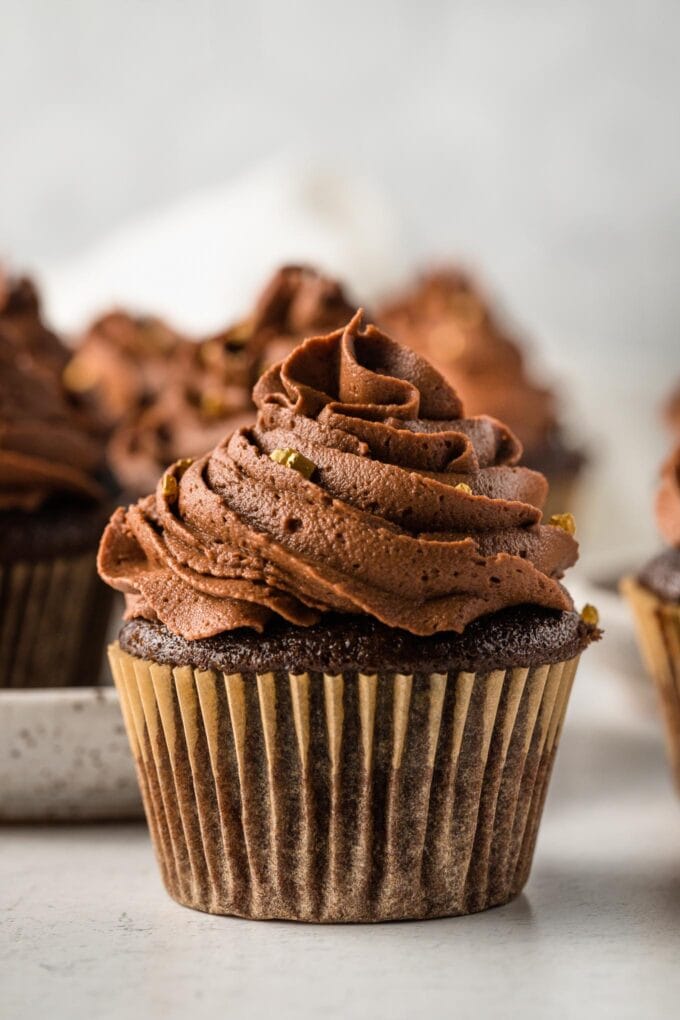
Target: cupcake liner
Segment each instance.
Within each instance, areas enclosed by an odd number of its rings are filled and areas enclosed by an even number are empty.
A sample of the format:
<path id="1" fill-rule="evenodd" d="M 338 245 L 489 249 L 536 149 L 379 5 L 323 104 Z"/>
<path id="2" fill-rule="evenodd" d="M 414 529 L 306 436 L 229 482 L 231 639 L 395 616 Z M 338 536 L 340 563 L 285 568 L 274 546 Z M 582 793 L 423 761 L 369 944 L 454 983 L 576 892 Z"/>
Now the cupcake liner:
<path id="1" fill-rule="evenodd" d="M 111 593 L 98 578 L 94 553 L 90 551 L 82 555 L 33 562 L 19 561 L 0 564 L 0 688 L 48 687 L 97 684 L 102 657 Z"/>
<path id="2" fill-rule="evenodd" d="M 666 742 L 673 776 L 677 787 L 680 792 L 680 605 L 666 602 L 641 585 L 633 578 L 625 578 L 621 584 L 621 589 L 631 606 L 639 644 L 646 667 L 655 684 L 665 728 Z"/>
<path id="3" fill-rule="evenodd" d="M 115 643 L 109 652 L 162 877 L 170 895 L 182 904 L 212 913 L 325 922 L 372 921 L 466 914 L 506 902 L 520 892 L 528 877 L 546 790 L 578 658 L 556 664 L 479 673 L 437 674 L 226 674 L 158 664 L 129 655 Z"/>

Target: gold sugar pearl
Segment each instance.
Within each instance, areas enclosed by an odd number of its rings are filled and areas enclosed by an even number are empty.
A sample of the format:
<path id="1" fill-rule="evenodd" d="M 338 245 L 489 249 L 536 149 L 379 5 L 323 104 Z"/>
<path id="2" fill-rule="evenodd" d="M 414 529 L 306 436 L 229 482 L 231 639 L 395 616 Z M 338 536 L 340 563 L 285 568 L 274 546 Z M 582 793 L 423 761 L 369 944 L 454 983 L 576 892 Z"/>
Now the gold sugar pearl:
<path id="1" fill-rule="evenodd" d="M 315 464 L 298 451 L 291 448 L 275 449 L 270 455 L 270 459 L 284 466 L 292 469 L 296 471 L 306 479 L 310 479 L 316 468 Z"/>
<path id="2" fill-rule="evenodd" d="M 555 514 L 551 516 L 548 523 L 552 526 L 560 528 L 569 534 L 574 536 L 576 529 L 576 523 L 574 515 L 568 512 L 561 514 Z"/>
<path id="3" fill-rule="evenodd" d="M 163 475 L 162 482 L 162 494 L 167 498 L 169 502 L 173 502 L 177 499 L 179 489 L 177 479 L 172 475 L 168 473 Z"/>
<path id="4" fill-rule="evenodd" d="M 599 612 L 595 606 L 587 603 L 583 607 L 580 614 L 581 618 L 588 626 L 597 627 L 599 623 Z"/>
<path id="5" fill-rule="evenodd" d="M 81 357 L 75 355 L 65 367 L 62 374 L 62 380 L 65 387 L 70 391 L 76 393 L 82 393 L 86 392 L 94 387 L 98 381 L 99 374 L 95 366 L 89 363 Z"/>
<path id="6" fill-rule="evenodd" d="M 463 492 L 467 494 L 472 494 L 472 488 L 466 483 L 461 482 L 455 485 L 455 490 Z"/>
<path id="7" fill-rule="evenodd" d="M 206 417 L 215 418 L 222 416 L 225 411 L 225 406 L 223 401 L 217 395 L 206 393 L 202 393 L 200 399 L 200 405 L 201 411 Z"/>

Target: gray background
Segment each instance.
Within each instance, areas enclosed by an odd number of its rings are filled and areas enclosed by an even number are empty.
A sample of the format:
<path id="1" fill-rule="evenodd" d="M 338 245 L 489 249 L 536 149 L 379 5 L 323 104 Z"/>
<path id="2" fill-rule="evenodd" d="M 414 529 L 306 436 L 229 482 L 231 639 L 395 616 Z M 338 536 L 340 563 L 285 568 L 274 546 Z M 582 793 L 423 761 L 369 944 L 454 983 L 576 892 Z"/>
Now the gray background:
<path id="1" fill-rule="evenodd" d="M 680 370 L 680 290 L 677 285 L 680 263 L 679 3 L 666 0 L 626 3 L 621 0 L 409 2 L 213 2 L 1 0 L 2 22 L 0 37 L 0 252 L 22 265 L 74 256 L 122 221 L 227 178 L 281 149 L 312 148 L 334 166 L 369 175 L 399 212 L 411 260 L 438 253 L 461 254 L 484 273 L 565 382 L 565 400 L 575 423 L 601 454 L 605 469 L 598 474 L 603 520 L 629 515 L 627 542 L 652 529 L 649 507 L 654 474 L 666 442 L 653 417 L 658 401 Z"/>

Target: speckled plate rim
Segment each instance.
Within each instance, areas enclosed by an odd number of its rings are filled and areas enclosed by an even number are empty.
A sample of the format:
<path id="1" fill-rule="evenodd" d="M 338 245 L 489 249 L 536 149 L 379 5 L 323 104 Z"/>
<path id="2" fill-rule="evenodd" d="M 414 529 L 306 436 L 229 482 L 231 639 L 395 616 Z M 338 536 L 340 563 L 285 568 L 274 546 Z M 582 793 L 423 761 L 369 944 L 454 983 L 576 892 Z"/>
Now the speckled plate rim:
<path id="1" fill-rule="evenodd" d="M 0 822 L 101 820 L 135 818 L 143 815 L 133 763 L 123 725 L 117 691 L 112 686 L 49 688 L 0 690 Z"/>

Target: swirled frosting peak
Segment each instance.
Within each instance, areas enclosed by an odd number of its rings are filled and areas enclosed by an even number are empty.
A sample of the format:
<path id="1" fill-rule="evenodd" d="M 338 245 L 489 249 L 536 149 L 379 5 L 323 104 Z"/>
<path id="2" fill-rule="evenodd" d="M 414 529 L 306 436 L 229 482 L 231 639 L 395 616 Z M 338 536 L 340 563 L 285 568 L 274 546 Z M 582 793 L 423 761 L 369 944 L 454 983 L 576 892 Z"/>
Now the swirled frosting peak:
<path id="1" fill-rule="evenodd" d="M 426 360 L 367 325 L 359 312 L 344 329 L 303 343 L 283 363 L 271 368 L 255 387 L 256 426 L 238 430 L 193 464 L 175 464 L 159 483 L 155 494 L 114 515 L 102 540 L 99 563 L 103 578 L 127 594 L 127 614 L 160 621 L 183 638 L 198 639 L 243 626 L 262 630 L 274 616 L 302 626 L 316 622 L 323 613 L 368 614 L 388 625 L 421 635 L 462 630 L 472 619 L 522 602 L 567 611 L 573 604 L 558 579 L 577 557 L 577 544 L 567 531 L 540 522 L 547 486 L 541 475 L 517 465 L 522 447 L 506 427 L 490 417 L 465 418 L 457 393 Z"/>

